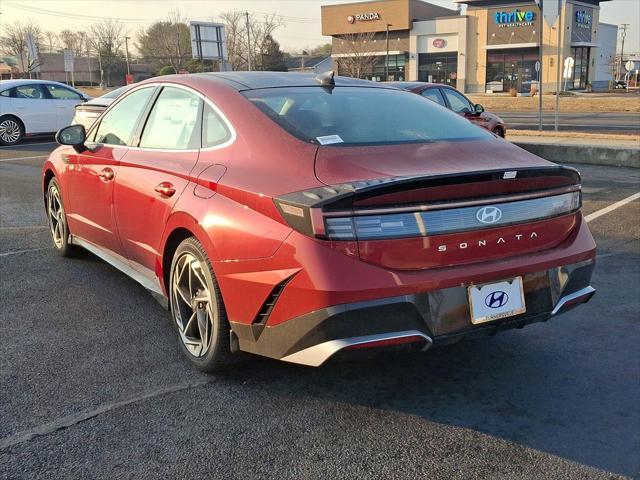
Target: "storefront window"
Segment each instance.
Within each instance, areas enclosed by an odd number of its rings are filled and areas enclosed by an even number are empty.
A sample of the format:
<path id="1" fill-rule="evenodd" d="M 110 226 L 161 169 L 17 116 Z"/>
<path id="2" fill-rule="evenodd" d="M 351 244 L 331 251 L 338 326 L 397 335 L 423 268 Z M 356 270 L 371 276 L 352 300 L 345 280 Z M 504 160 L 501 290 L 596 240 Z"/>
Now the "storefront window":
<path id="1" fill-rule="evenodd" d="M 587 47 L 577 47 L 572 49 L 572 55 L 575 61 L 574 67 L 572 89 L 585 89 L 588 78 L 590 55 L 590 49 Z"/>
<path id="2" fill-rule="evenodd" d="M 489 52 L 487 59 L 486 89 L 496 92 L 505 92 L 514 89 L 522 93 L 531 91 L 532 83 L 536 84 L 538 79 L 535 70 L 535 64 L 538 59 L 538 50 L 534 48 L 532 49 L 502 50 Z"/>
<path id="3" fill-rule="evenodd" d="M 451 52 L 447 53 L 443 53 L 419 54 L 418 77 L 419 81 L 435 83 L 440 83 L 455 86 L 457 78 L 457 52 Z"/>
<path id="4" fill-rule="evenodd" d="M 385 65 L 386 55 L 378 56 L 375 57 L 375 62 L 369 70 L 363 73 L 362 78 L 365 79 L 375 81 L 404 81 L 406 78 L 405 74 L 406 70 L 406 64 L 407 60 L 405 54 L 399 54 L 397 55 L 389 55 L 388 78 L 385 80 Z M 339 75 L 349 76 L 347 69 L 340 65 L 340 61 L 338 61 L 338 69 Z"/>

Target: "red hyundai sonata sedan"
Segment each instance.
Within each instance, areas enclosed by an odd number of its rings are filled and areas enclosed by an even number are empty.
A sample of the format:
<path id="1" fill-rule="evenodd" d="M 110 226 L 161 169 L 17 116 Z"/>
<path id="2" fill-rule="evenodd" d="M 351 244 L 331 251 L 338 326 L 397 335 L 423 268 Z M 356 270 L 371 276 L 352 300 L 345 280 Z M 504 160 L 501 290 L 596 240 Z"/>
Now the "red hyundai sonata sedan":
<path id="1" fill-rule="evenodd" d="M 596 246 L 581 213 L 580 176 L 575 170 L 550 163 L 512 145 L 418 95 L 366 81 L 322 75 L 240 72 L 170 76 L 144 81 L 114 102 L 87 132 L 80 124 L 64 128 L 57 135 L 60 144 L 43 166 L 44 201 L 56 251 L 65 256 L 82 246 L 146 286 L 170 311 L 183 352 L 195 366 L 207 372 L 230 366 L 242 351 L 315 367 L 332 357 L 384 351 L 418 350 L 548 319 L 588 300 L 595 291 L 590 285 Z"/>

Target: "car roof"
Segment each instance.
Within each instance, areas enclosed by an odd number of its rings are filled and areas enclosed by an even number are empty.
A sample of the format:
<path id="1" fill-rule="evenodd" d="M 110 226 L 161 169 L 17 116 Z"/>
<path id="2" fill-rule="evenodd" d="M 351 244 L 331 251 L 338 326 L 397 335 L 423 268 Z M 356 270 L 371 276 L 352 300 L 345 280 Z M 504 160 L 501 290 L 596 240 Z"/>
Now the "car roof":
<path id="1" fill-rule="evenodd" d="M 255 89 L 287 87 L 314 86 L 320 86 L 319 82 L 316 80 L 317 74 L 290 72 L 212 72 L 208 73 L 190 74 L 194 76 L 224 83 L 239 91 Z M 335 86 L 355 86 L 385 88 L 391 88 L 389 85 L 370 81 L 357 79 L 349 77 L 334 76 Z"/>
<path id="2" fill-rule="evenodd" d="M 34 79 L 12 79 L 8 80 L 0 80 L 0 88 L 11 88 L 17 86 L 28 84 L 53 84 L 67 87 L 73 89 L 73 87 L 60 82 L 46 80 Z"/>

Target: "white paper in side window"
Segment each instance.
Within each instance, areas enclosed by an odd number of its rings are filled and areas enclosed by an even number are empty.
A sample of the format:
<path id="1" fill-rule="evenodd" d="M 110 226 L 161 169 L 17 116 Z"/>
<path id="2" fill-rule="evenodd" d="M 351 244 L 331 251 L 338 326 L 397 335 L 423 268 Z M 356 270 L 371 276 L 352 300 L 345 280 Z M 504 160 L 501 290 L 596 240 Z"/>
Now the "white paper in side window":
<path id="1" fill-rule="evenodd" d="M 324 136 L 316 137 L 317 141 L 322 145 L 326 145 L 339 143 L 343 143 L 343 141 L 339 135 L 327 135 L 329 136 Z"/>

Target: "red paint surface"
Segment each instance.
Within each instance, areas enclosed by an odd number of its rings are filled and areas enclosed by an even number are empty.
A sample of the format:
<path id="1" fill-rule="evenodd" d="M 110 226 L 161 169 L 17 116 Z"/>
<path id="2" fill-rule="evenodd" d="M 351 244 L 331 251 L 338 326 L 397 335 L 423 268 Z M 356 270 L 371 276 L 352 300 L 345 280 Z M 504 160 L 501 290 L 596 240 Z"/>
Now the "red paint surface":
<path id="1" fill-rule="evenodd" d="M 71 233 L 124 256 L 137 271 L 153 276 L 164 285 L 163 257 L 169 236 L 179 229 L 191 232 L 201 243 L 213 265 L 230 320 L 250 324 L 268 295 L 277 283 L 292 276 L 268 320 L 271 326 L 328 306 L 450 287 L 466 283 L 498 280 L 589 259 L 595 257 L 595 244 L 580 214 L 514 227 L 436 237 L 362 242 L 327 242 L 306 236 L 290 228 L 276 210 L 273 199 L 279 195 L 349 181 L 400 176 L 452 174 L 499 169 L 511 170 L 552 164 L 500 140 L 366 147 L 319 147 L 296 139 L 272 122 L 238 92 L 207 77 L 184 75 L 155 78 L 153 82 L 174 82 L 187 85 L 211 98 L 228 117 L 238 136 L 229 147 L 197 152 L 174 152 L 105 147 L 79 155 L 66 146 L 55 150 L 43 169 L 54 172 L 60 181 Z M 512 184 L 463 186 L 408 192 L 378 202 L 445 200 L 452 195 L 460 198 L 539 187 L 516 182 Z M 524 234 L 534 228 L 539 238 L 489 247 L 490 239 Z M 455 249 L 456 242 L 471 243 L 486 236 L 488 247 Z M 167 181 L 177 190 L 170 198 L 159 194 L 154 188 Z M 97 176 L 107 166 L 115 172 L 114 180 L 106 183 Z M 453 248 L 439 256 L 434 249 L 444 241 Z M 555 186 L 558 180 L 549 177 L 545 187 Z"/>

